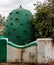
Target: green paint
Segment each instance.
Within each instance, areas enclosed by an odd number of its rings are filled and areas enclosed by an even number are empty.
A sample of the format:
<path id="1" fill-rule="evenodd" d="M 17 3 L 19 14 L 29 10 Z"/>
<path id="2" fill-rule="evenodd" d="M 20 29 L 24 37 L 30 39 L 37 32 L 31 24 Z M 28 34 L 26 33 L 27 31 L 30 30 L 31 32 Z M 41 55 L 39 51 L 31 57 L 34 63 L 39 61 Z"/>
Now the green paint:
<path id="1" fill-rule="evenodd" d="M 23 49 L 28 48 L 33 46 L 37 46 L 37 43 L 35 41 L 28 44 L 24 45 L 17 45 L 13 43 L 9 42 L 7 44 L 11 46 L 19 49 Z"/>
<path id="2" fill-rule="evenodd" d="M 30 42 L 31 40 L 32 42 L 34 38 L 33 33 L 34 35 L 33 30 L 33 28 L 31 24 L 31 20 L 33 17 L 31 12 L 21 7 L 20 7 L 17 9 L 12 11 L 7 18 L 4 30 L 4 36 L 10 40 L 8 41 L 10 41 L 18 45 L 24 45 Z"/>
<path id="3" fill-rule="evenodd" d="M 0 38 L 4 38 L 4 35 L 0 35 Z"/>
<path id="4" fill-rule="evenodd" d="M 0 62 L 6 62 L 7 60 L 7 43 L 6 45 L 7 41 L 4 39 L 5 40 L 0 39 Z"/>
<path id="5" fill-rule="evenodd" d="M 6 40 L 7 42 L 5 43 L 11 46 L 19 49 L 23 49 L 28 48 L 32 46 L 37 46 L 37 42 L 35 41 L 25 45 L 17 45 L 13 43 L 8 41 L 8 40 L 4 38 L 1 40 Z"/>
<path id="6" fill-rule="evenodd" d="M 8 41 L 6 38 L 1 38 L 0 41 L 0 62 L 7 62 L 7 44 L 12 47 L 19 49 L 23 49 L 28 48 L 32 46 L 37 46 L 37 45 L 36 41 L 30 43 L 25 45 L 17 45 Z"/>

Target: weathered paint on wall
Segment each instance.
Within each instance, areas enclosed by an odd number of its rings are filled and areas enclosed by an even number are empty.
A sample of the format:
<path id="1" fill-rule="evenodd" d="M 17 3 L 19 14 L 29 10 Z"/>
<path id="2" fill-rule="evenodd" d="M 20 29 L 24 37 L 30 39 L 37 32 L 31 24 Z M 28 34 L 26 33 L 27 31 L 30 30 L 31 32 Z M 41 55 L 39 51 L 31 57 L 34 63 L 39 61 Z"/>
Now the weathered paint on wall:
<path id="1" fill-rule="evenodd" d="M 23 62 L 36 62 L 36 46 L 31 47 L 26 49 L 24 49 L 23 58 Z"/>
<path id="2" fill-rule="evenodd" d="M 43 41 L 37 40 L 37 45 L 38 43 L 37 48 L 37 62 L 40 63 L 42 62 L 43 64 L 45 61 L 45 47 L 44 49 L 45 45 L 44 43 L 43 45 Z"/>
<path id="3" fill-rule="evenodd" d="M 36 62 L 36 47 L 35 46 L 25 49 L 23 49 L 23 56 L 22 57 L 23 61 L 21 59 L 21 52 L 22 50 L 21 49 L 17 49 L 12 47 L 8 45 L 7 46 L 7 62 L 22 62 L 20 61 L 24 62 Z"/>
<path id="4" fill-rule="evenodd" d="M 21 62 L 21 50 L 19 49 L 17 49 L 8 45 L 7 46 L 7 62 Z"/>
<path id="5" fill-rule="evenodd" d="M 53 43 L 52 44 L 52 39 L 48 38 L 40 38 L 42 39 L 38 39 L 36 40 L 37 44 L 37 47 L 35 46 L 30 47 L 25 49 L 23 49 L 23 53 L 21 54 L 22 49 L 17 49 L 8 45 L 7 46 L 7 62 L 22 62 L 20 61 L 25 62 L 30 62 L 37 63 L 35 62 L 40 63 L 48 63 L 54 61 L 54 46 L 52 45 Z M 22 59 L 21 57 L 22 54 Z M 36 59 L 37 59 L 37 60 L 36 61 Z"/>
<path id="6" fill-rule="evenodd" d="M 41 39 L 37 39 L 38 46 L 37 47 L 37 54 L 38 60 L 37 58 L 39 64 L 40 63 L 46 63 L 54 61 L 54 51 L 51 51 L 54 50 L 54 48 L 52 50 L 52 43 L 53 45 L 52 40 L 53 39 L 47 38 L 39 38 Z"/>

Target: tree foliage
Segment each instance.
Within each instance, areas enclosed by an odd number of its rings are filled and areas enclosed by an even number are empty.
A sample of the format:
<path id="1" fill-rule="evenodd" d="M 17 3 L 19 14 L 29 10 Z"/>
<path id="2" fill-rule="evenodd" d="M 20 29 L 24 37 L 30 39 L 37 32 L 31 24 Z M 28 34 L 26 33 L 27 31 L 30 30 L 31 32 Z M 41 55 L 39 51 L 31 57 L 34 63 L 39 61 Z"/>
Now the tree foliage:
<path id="1" fill-rule="evenodd" d="M 36 38 L 50 38 L 48 37 L 53 38 L 54 38 L 54 4 L 52 3 L 50 4 L 45 4 L 39 5 L 36 7 L 37 13 L 36 11 L 35 16 L 33 22 L 32 22 L 35 28 L 35 34 Z"/>
<path id="2" fill-rule="evenodd" d="M 0 26 L 5 24 L 5 17 L 2 17 L 1 13 L 0 15 Z"/>

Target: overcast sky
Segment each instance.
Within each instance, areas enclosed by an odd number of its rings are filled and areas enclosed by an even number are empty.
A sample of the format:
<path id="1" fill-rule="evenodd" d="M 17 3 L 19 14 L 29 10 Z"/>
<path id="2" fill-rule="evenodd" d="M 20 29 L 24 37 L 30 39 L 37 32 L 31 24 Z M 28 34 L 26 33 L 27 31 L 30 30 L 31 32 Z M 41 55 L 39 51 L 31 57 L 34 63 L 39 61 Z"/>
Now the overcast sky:
<path id="1" fill-rule="evenodd" d="M 32 4 L 37 3 L 37 0 L 0 0 L 0 14 L 3 14 L 1 15 L 7 17 L 9 12 L 14 9 L 19 8 L 19 5 L 22 5 L 24 9 L 25 8 L 29 10 L 33 13 L 36 12 L 34 10 L 35 6 Z M 42 2 L 45 0 L 38 0 Z"/>

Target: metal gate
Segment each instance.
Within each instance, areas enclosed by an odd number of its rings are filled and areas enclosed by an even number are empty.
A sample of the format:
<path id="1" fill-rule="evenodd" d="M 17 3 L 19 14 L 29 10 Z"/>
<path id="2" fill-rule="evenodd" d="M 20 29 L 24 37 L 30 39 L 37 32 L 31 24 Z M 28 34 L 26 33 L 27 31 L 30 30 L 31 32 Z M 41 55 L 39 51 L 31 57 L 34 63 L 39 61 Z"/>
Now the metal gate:
<path id="1" fill-rule="evenodd" d="M 7 41 L 5 40 L 0 40 L 0 62 L 6 62 L 7 60 L 7 43 L 6 45 Z"/>

